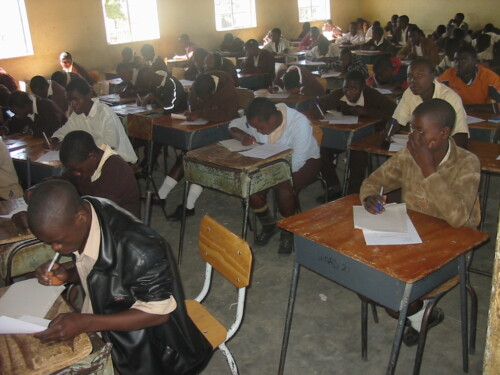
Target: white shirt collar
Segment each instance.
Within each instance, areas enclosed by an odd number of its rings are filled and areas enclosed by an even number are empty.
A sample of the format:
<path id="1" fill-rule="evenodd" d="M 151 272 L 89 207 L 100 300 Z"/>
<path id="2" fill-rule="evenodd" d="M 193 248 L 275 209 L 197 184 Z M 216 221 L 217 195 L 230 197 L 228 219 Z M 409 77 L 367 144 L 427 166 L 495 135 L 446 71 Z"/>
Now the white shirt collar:
<path id="1" fill-rule="evenodd" d="M 359 106 L 364 107 L 365 102 L 364 101 L 364 96 L 362 91 L 361 94 L 358 100 L 354 103 L 349 101 L 345 95 L 339 100 L 346 102 L 349 106 Z"/>

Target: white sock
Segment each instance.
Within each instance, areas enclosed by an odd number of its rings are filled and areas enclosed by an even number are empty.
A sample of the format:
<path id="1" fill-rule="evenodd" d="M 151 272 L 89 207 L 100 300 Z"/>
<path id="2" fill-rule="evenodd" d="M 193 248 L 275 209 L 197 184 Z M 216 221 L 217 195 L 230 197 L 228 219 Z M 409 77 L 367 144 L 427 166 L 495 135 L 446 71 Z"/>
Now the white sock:
<path id="1" fill-rule="evenodd" d="M 158 194 L 161 199 L 165 199 L 172 189 L 177 185 L 178 181 L 169 176 L 167 176 L 164 181 L 158 192 Z"/>
<path id="2" fill-rule="evenodd" d="M 189 188 L 189 190 L 186 205 L 186 209 L 193 209 L 197 200 L 201 194 L 203 190 L 203 187 L 199 185 L 195 184 L 191 184 Z"/>
<path id="3" fill-rule="evenodd" d="M 410 321 L 413 328 L 419 332 L 420 332 L 421 328 L 422 321 L 425 310 L 429 301 L 425 300 L 421 309 L 421 310 L 409 317 L 408 318 Z"/>

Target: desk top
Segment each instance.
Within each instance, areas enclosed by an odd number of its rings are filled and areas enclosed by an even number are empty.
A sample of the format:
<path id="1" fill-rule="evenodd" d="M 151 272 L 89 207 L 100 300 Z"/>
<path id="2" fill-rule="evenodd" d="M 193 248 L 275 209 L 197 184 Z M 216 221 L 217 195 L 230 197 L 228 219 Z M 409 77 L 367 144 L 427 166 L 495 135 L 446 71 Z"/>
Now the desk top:
<path id="1" fill-rule="evenodd" d="M 21 233 L 21 231 L 11 219 L 4 218 L 0 218 L 0 245 L 13 243 L 21 241 L 28 239 L 34 238 L 33 234 L 29 232 L 25 234 Z M 18 198 L 13 200 L 5 201 L 0 201 L 0 215 L 6 215 L 12 212 L 15 208 L 24 203 L 24 198 Z"/>
<path id="2" fill-rule="evenodd" d="M 59 161 L 41 162 L 36 162 L 36 160 L 47 152 L 46 144 L 43 140 L 41 143 L 28 145 L 24 148 L 15 150 L 10 152 L 11 158 L 17 160 L 25 161 L 29 158 L 31 162 L 38 165 L 42 165 L 46 167 L 53 168 L 61 168 L 63 164 Z"/>
<path id="3" fill-rule="evenodd" d="M 500 173 L 500 160 L 495 160 L 500 154 L 500 144 L 471 140 L 469 140 L 466 149 L 475 154 L 479 159 L 482 171 L 494 173 Z M 396 152 L 389 152 L 387 148 L 382 147 L 383 137 L 381 132 L 379 132 L 364 138 L 351 144 L 348 149 L 357 151 L 366 152 L 379 155 L 391 156 Z"/>
<path id="4" fill-rule="evenodd" d="M 58 343 L 45 344 L 31 335 L 23 334 L 17 335 L 0 335 L 0 374 L 25 375 L 39 375 L 52 373 L 77 362 L 87 356 L 92 351 L 92 344 L 87 334 L 81 334 L 71 340 Z M 54 319 L 58 314 L 72 311 L 62 297 L 59 297 L 47 314 L 45 318 Z M 0 296 L 5 293 L 8 288 L 2 288 L 0 291 Z"/>
<path id="5" fill-rule="evenodd" d="M 467 112 L 468 115 L 483 119 L 485 121 L 467 125 L 471 128 L 493 130 L 500 129 L 500 124 L 498 123 L 489 122 L 488 119 L 493 117 L 498 116 L 497 114 L 484 112 Z"/>
<path id="6" fill-rule="evenodd" d="M 415 211 L 407 211 L 423 242 L 422 244 L 406 245 L 374 246 L 366 246 L 361 229 L 354 229 L 352 205 L 361 205 L 358 194 L 354 194 L 318 207 L 280 221 L 278 225 L 284 229 L 349 257 L 406 283 L 413 283 L 424 278 L 459 256 L 479 245 L 488 239 L 488 234 L 469 228 L 453 228 L 444 221 Z"/>
<path id="7" fill-rule="evenodd" d="M 315 96 L 309 95 L 304 95 L 296 93 L 289 93 L 286 98 L 277 98 L 267 96 L 270 94 L 267 89 L 260 90 L 254 91 L 254 97 L 266 97 L 273 102 L 276 103 L 298 104 L 312 100 L 316 97 Z"/>
<path id="8" fill-rule="evenodd" d="M 376 56 L 387 55 L 391 55 L 391 53 L 386 51 L 381 51 L 363 50 L 354 50 L 353 53 L 357 55 L 364 56 Z"/>
<path id="9" fill-rule="evenodd" d="M 297 65 L 310 67 L 314 68 L 315 66 L 316 68 L 321 66 L 326 65 L 326 63 L 321 61 L 316 61 L 302 60 L 298 60 L 300 61 L 295 61 L 287 63 L 286 65 L 288 66 L 293 65 Z"/>
<path id="10" fill-rule="evenodd" d="M 153 126 L 155 127 L 159 127 L 173 129 L 187 133 L 199 131 L 223 125 L 227 125 L 230 121 L 213 122 L 203 125 L 182 125 L 180 124 L 186 120 L 172 119 L 170 115 L 166 115 L 164 116 L 156 117 L 152 118 Z"/>
<path id="11" fill-rule="evenodd" d="M 102 95 L 98 97 L 99 101 L 112 106 L 120 104 L 132 103 L 136 101 L 138 99 L 135 97 L 127 97 L 123 98 L 118 95 L 120 94 L 110 94 L 106 95 Z"/>
<path id="12" fill-rule="evenodd" d="M 242 155 L 238 152 L 233 152 L 218 144 L 212 144 L 188 152 L 185 157 L 185 161 L 194 162 L 227 168 L 242 170 L 251 170 L 276 160 L 282 159 L 292 154 L 292 150 L 289 149 L 265 159 L 261 159 L 248 157 Z"/>
<path id="13" fill-rule="evenodd" d="M 44 144 L 45 140 L 42 138 L 35 138 L 31 135 L 25 134 L 15 134 L 8 136 L 2 137 L 5 144 L 9 152 L 35 145 Z"/>
<path id="14" fill-rule="evenodd" d="M 309 114 L 308 117 L 312 123 L 312 124 L 317 125 L 324 129 L 331 129 L 344 131 L 349 132 L 356 131 L 360 129 L 365 127 L 370 126 L 383 120 L 378 118 L 359 117 L 358 124 L 330 124 L 326 122 L 323 122 L 318 119 L 314 118 Z"/>

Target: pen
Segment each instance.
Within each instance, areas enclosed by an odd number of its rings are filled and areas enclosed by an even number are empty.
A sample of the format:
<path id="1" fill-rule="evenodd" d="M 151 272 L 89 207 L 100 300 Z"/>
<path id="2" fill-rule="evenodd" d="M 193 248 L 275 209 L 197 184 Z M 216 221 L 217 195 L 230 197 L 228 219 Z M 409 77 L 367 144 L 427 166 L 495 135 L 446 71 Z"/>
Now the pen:
<path id="1" fill-rule="evenodd" d="M 387 135 L 388 135 L 389 138 L 390 136 L 394 125 L 394 121 L 396 121 L 394 118 L 391 122 L 391 124 Z"/>
<path id="2" fill-rule="evenodd" d="M 52 269 L 58 258 L 60 254 L 57 251 L 47 270 L 47 272 L 51 272 Z"/>
<path id="3" fill-rule="evenodd" d="M 49 148 L 51 147 L 51 145 L 45 133 L 46 132 L 42 132 L 43 135 Z"/>
<path id="4" fill-rule="evenodd" d="M 376 210 L 378 213 L 382 208 L 382 204 L 379 200 L 377 203 Z M 382 198 L 383 194 L 383 187 L 382 185 L 380 192 L 379 196 L 380 195 Z"/>
<path id="5" fill-rule="evenodd" d="M 137 94 L 136 94 L 139 101 L 139 105 L 142 105 L 142 99 L 139 94 L 138 92 Z"/>
<path id="6" fill-rule="evenodd" d="M 325 118 L 325 116 L 323 112 L 320 107 L 318 102 L 317 99 L 314 99 L 313 101 L 314 103 L 317 107 L 322 117 Z"/>
<path id="7" fill-rule="evenodd" d="M 187 101 L 188 107 L 188 111 L 191 112 L 191 105 L 190 101 Z"/>

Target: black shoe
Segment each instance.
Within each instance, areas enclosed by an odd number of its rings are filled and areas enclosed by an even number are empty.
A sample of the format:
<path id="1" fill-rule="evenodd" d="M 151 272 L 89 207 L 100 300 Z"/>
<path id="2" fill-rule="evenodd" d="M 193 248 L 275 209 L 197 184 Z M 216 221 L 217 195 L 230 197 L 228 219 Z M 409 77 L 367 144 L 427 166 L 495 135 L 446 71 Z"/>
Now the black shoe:
<path id="1" fill-rule="evenodd" d="M 419 332 L 415 329 L 411 325 L 407 326 L 403 335 L 403 341 L 405 345 L 409 347 L 414 346 L 418 344 Z M 441 323 L 444 319 L 444 315 L 443 311 L 439 308 L 434 308 L 429 318 L 428 325 L 428 330 L 436 326 Z"/>
<path id="2" fill-rule="evenodd" d="M 327 189 L 327 201 L 325 201 L 325 195 L 323 194 L 317 197 L 316 201 L 319 203 L 326 203 L 332 201 L 341 197 L 342 195 L 342 190 L 340 186 L 334 186 Z"/>
<path id="3" fill-rule="evenodd" d="M 256 236 L 254 243 L 259 246 L 265 246 L 276 232 L 276 226 L 274 225 L 271 227 L 264 227 L 260 233 Z"/>
<path id="4" fill-rule="evenodd" d="M 293 248 L 293 236 L 292 232 L 282 231 L 280 235 L 280 243 L 278 253 L 281 254 L 289 254 L 292 252 Z"/>
<path id="5" fill-rule="evenodd" d="M 178 205 L 175 211 L 171 214 L 167 216 L 167 219 L 170 221 L 178 221 L 182 220 L 183 209 L 183 205 Z M 195 215 L 195 209 L 187 209 L 187 207 L 185 211 L 186 213 L 186 217 L 193 216 Z"/>

